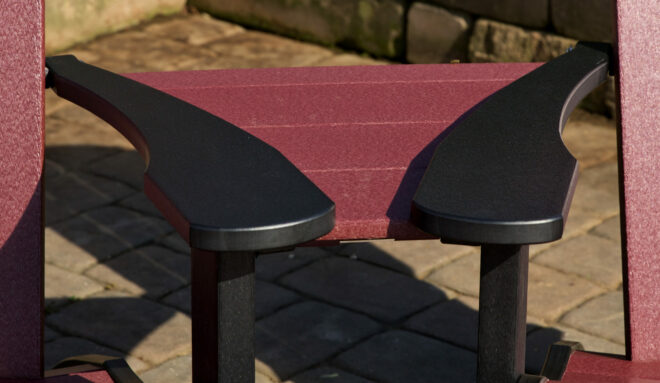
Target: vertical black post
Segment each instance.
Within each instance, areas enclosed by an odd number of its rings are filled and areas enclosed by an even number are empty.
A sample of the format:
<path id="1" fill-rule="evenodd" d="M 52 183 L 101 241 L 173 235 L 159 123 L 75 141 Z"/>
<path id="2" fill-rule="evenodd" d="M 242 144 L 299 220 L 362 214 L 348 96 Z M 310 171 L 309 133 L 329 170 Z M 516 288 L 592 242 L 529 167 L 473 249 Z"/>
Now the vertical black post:
<path id="1" fill-rule="evenodd" d="M 495 382 L 504 383 L 515 383 L 524 372 L 525 365 L 526 318 L 529 245 L 483 245 L 481 251 L 478 346 L 477 383 Z"/>
<path id="2" fill-rule="evenodd" d="M 254 327 L 255 313 L 254 309 L 255 289 L 255 253 L 243 252 L 215 252 L 196 249 L 192 249 L 192 297 L 193 383 L 254 383 Z"/>

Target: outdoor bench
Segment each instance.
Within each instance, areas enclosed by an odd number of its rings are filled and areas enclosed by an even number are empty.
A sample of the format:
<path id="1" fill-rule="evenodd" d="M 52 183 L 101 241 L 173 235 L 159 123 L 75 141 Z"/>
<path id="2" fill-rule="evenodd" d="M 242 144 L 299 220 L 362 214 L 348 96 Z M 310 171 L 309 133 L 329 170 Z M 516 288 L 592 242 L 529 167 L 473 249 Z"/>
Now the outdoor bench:
<path id="1" fill-rule="evenodd" d="M 482 245 L 478 369 L 478 382 L 543 382 L 547 378 L 524 375 L 524 358 L 528 245 L 560 239 L 577 176 L 577 163 L 563 145 L 559 133 L 576 102 L 613 72 L 627 84 L 641 84 L 630 70 L 649 77 L 651 59 L 625 52 L 640 47 L 636 28 L 627 29 L 640 7 L 659 7 L 648 2 L 619 1 L 619 66 L 605 45 L 584 44 L 548 64 L 488 64 L 252 70 L 134 74 L 124 78 L 64 56 L 46 59 L 46 86 L 105 119 L 129 139 L 146 161 L 145 192 L 192 249 L 193 381 L 250 382 L 254 381 L 254 258 L 259 253 L 277 251 L 299 245 L 326 245 L 349 239 L 428 239 L 438 237 L 449 243 Z M 585 353 L 572 353 L 574 346 L 560 345 L 551 350 L 542 375 L 567 382 L 626 381 L 627 377 L 657 381 L 660 374 L 656 342 L 660 334 L 653 321 L 660 315 L 657 305 L 640 303 L 638 298 L 656 299 L 660 294 L 651 272 L 659 268 L 650 263 L 658 243 L 643 242 L 632 230 L 645 231 L 652 237 L 658 197 L 647 192 L 660 183 L 653 158 L 642 160 L 634 148 L 654 145 L 658 130 L 626 130 L 626 123 L 658 124 L 640 111 L 637 103 L 650 103 L 637 89 L 621 88 L 621 159 L 623 170 L 626 221 L 647 223 L 628 227 L 627 277 L 628 361 Z M 18 182 L 26 187 L 21 203 L 7 204 L 9 212 L 18 211 L 18 221 L 7 218 L 3 221 L 3 262 L 1 292 L 3 308 L 0 357 L 0 382 L 16 382 L 41 377 L 42 282 L 33 270 L 41 270 L 39 209 L 41 157 L 33 152 L 44 145 L 32 134 L 36 147 L 1 147 L 18 155 L 11 163 L 30 161 L 32 168 L 9 168 L 0 185 L 5 194 Z M 8 115 L 25 119 L 25 110 L 35 113 L 43 105 L 27 98 L 44 92 L 33 87 L 20 94 L 27 99 L 10 108 Z M 113 381 L 102 371 L 94 370 L 68 380 L 61 376 L 47 381 Z M 15 141 L 42 123 L 37 116 L 17 125 L 24 129 L 2 133 Z M 28 74 L 44 62 L 28 49 L 18 52 L 31 58 Z M 126 379 L 137 379 L 123 369 Z"/>

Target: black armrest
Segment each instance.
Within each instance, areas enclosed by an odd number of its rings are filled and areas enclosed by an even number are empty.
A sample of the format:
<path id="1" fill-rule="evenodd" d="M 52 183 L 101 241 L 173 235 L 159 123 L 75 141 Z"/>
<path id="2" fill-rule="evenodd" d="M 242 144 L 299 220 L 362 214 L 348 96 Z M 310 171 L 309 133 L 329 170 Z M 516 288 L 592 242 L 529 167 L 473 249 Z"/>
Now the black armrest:
<path id="1" fill-rule="evenodd" d="M 570 113 L 582 98 L 608 77 L 609 46 L 605 44 L 579 44 L 575 49 L 549 62 L 491 96 L 455 126 L 450 134 L 439 144 L 413 199 L 412 218 L 416 225 L 446 242 L 478 244 L 526 244 L 546 242 L 561 238 L 577 175 L 577 162 L 564 146 L 560 134 Z"/>
<path id="2" fill-rule="evenodd" d="M 147 165 L 145 173 L 145 192 L 185 239 L 195 248 L 218 251 L 253 251 L 283 248 L 313 240 L 329 232 L 334 227 L 334 203 L 278 151 L 250 134 L 215 116 L 167 94 L 126 78 L 79 61 L 73 56 L 48 57 L 45 64 L 49 70 L 47 85 L 53 87 L 58 95 L 86 108 L 112 125 L 128 138 L 144 158 Z"/>

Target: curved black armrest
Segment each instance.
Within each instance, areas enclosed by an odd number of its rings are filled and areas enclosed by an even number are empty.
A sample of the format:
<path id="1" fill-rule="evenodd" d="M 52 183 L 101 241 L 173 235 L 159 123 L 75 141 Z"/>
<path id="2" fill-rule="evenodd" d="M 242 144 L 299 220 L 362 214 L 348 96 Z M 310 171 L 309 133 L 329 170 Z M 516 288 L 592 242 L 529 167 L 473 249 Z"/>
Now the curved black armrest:
<path id="1" fill-rule="evenodd" d="M 417 226 L 447 242 L 478 244 L 526 244 L 546 242 L 561 238 L 577 175 L 577 162 L 564 146 L 560 134 L 571 111 L 582 98 L 608 77 L 609 46 L 602 44 L 579 44 L 575 49 L 549 62 L 491 96 L 455 126 L 452 132 L 439 144 L 413 199 L 412 219 Z"/>
<path id="2" fill-rule="evenodd" d="M 148 164 L 145 173 L 145 192 L 185 239 L 195 248 L 218 251 L 253 251 L 278 249 L 313 240 L 329 232 L 334 227 L 334 203 L 278 151 L 246 132 L 221 119 L 183 101 L 137 82 L 79 61 L 73 56 L 48 57 L 45 64 L 49 70 L 47 85 L 53 87 L 58 95 L 86 108 L 112 125 L 130 140 Z"/>

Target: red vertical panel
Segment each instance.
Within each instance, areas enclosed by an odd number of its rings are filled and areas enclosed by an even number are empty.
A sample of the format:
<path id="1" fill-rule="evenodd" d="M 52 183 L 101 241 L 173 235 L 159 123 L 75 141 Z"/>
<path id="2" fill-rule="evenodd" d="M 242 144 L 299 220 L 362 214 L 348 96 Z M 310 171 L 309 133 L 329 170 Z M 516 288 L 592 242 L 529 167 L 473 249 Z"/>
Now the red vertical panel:
<path id="1" fill-rule="evenodd" d="M 44 33 L 42 0 L 0 0 L 0 213 L 0 377 L 40 377 L 43 369 L 42 354 L 43 250 L 41 181 L 43 164 L 43 108 L 44 104 L 43 77 L 43 47 Z"/>
<path id="2" fill-rule="evenodd" d="M 634 361 L 660 361 L 660 57 L 660 0 L 619 0 L 617 6 L 617 22 L 619 66 L 619 84 L 623 188 L 625 227 L 625 245 L 627 273 L 627 320 L 629 355 Z"/>

